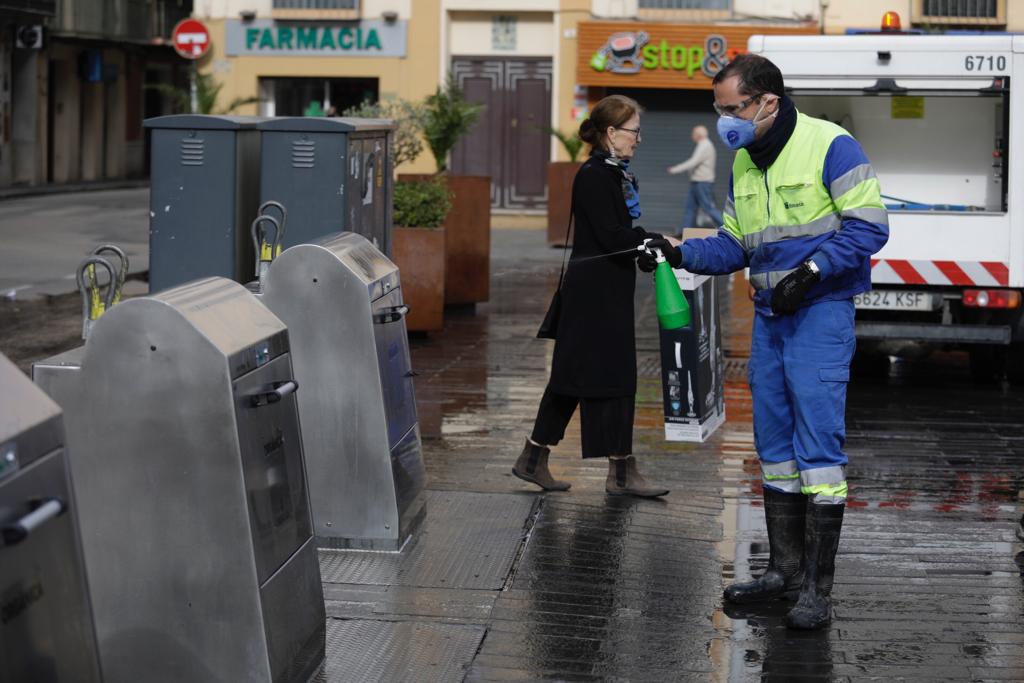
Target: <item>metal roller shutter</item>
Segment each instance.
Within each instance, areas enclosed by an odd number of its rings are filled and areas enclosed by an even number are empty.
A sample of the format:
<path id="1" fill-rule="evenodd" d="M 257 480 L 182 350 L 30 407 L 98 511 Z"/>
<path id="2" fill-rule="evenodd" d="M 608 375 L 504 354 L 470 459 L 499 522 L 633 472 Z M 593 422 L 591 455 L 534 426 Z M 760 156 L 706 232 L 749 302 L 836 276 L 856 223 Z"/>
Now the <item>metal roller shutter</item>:
<path id="1" fill-rule="evenodd" d="M 653 232 L 675 234 L 679 231 L 689 186 L 689 174 L 669 175 L 665 169 L 689 158 L 695 146 L 690 137 L 693 125 L 705 125 L 718 152 L 714 194 L 719 208 L 723 207 L 727 196 L 730 171 L 734 154 L 718 140 L 716 130 L 717 116 L 712 109 L 713 93 L 707 90 L 621 89 L 608 91 L 633 97 L 645 110 L 641 117 L 642 142 L 631 165 L 639 180 L 642 215 L 635 223 Z M 712 228 L 710 219 L 701 212 L 697 221 Z"/>

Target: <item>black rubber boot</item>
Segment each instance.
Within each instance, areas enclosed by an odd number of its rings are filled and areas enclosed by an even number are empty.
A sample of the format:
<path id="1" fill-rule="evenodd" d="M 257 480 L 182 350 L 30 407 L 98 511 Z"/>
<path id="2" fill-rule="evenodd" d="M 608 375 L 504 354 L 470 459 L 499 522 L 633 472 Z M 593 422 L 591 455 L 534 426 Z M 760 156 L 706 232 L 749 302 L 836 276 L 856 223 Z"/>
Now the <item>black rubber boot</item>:
<path id="1" fill-rule="evenodd" d="M 798 629 L 820 629 L 830 624 L 832 615 L 831 593 L 834 579 L 835 559 L 838 548 L 845 506 L 841 504 L 821 504 L 809 503 L 808 508 L 804 560 L 805 567 L 804 578 L 797 604 L 786 616 L 787 627 Z"/>
<path id="2" fill-rule="evenodd" d="M 768 568 L 763 575 L 752 581 L 732 584 L 725 589 L 724 598 L 727 602 L 738 604 L 784 598 L 795 599 L 803 581 L 802 566 L 804 546 L 807 497 L 800 493 L 784 493 L 765 486 L 763 494 L 770 555 Z"/>
<path id="3" fill-rule="evenodd" d="M 638 470 L 635 457 L 630 455 L 624 458 L 609 458 L 609 469 L 606 479 L 606 493 L 613 495 L 630 495 L 647 498 L 660 497 L 668 494 L 670 490 L 663 487 L 650 485 Z"/>
<path id="4" fill-rule="evenodd" d="M 564 491 L 572 487 L 570 483 L 553 478 L 548 467 L 548 457 L 551 451 L 547 447 L 535 445 L 527 439 L 523 450 L 513 467 L 512 471 L 515 476 L 528 482 L 533 483 L 548 491 Z"/>

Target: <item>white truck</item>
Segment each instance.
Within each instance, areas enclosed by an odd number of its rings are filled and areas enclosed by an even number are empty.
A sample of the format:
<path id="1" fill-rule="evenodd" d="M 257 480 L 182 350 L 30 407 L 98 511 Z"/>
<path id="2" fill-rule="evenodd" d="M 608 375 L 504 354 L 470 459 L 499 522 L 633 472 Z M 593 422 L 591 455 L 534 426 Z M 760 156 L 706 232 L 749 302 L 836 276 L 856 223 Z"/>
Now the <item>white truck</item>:
<path id="1" fill-rule="evenodd" d="M 747 50 L 766 56 L 779 66 L 799 111 L 840 124 L 861 143 L 879 179 L 890 222 L 890 241 L 872 260 L 872 292 L 856 297 L 859 358 L 917 354 L 935 348 L 965 348 L 970 354 L 972 371 L 980 378 L 1006 374 L 1012 381 L 1024 381 L 1024 324 L 1021 303 L 1024 286 L 1024 35 L 950 35 L 864 34 L 837 36 L 752 36 Z"/>

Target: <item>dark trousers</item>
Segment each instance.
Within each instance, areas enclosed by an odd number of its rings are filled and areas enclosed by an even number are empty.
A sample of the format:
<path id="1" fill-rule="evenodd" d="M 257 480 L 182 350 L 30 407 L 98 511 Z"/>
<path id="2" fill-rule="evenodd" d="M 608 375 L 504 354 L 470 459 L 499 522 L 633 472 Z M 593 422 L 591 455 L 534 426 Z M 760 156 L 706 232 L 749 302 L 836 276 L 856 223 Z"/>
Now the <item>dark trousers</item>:
<path id="1" fill-rule="evenodd" d="M 606 457 L 612 455 L 627 455 L 632 453 L 632 436 L 635 406 L 635 396 L 600 398 L 577 397 L 555 393 L 547 386 L 541 400 L 531 439 L 538 444 L 553 446 L 563 438 L 568 424 L 578 404 L 580 411 L 582 454 L 584 458 Z"/>

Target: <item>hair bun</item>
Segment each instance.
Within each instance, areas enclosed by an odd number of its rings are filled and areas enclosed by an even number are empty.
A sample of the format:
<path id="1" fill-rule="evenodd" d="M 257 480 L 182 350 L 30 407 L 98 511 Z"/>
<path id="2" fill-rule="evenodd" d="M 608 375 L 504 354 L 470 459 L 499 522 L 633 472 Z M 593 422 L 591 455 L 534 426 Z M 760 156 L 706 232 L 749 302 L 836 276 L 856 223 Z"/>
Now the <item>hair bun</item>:
<path id="1" fill-rule="evenodd" d="M 592 145 L 598 141 L 598 132 L 593 122 L 589 117 L 581 123 L 579 130 L 579 137 L 585 142 Z"/>

